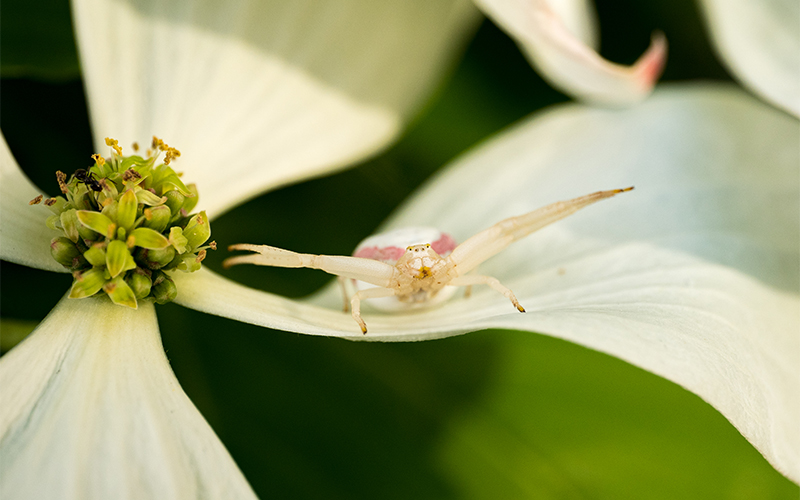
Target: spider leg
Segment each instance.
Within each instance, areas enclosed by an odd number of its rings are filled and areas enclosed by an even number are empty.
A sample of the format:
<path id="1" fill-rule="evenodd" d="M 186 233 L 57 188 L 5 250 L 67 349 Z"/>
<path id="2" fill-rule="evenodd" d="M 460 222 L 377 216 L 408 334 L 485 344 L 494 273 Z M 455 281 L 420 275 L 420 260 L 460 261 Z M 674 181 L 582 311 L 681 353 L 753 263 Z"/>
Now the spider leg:
<path id="1" fill-rule="evenodd" d="M 509 299 L 519 312 L 525 312 L 525 309 L 521 306 L 513 292 L 508 288 L 504 286 L 495 278 L 489 276 L 479 275 L 468 275 L 455 278 L 448 283 L 448 285 L 455 286 L 465 286 L 469 287 L 473 285 L 484 284 L 499 292 Z"/>
<path id="2" fill-rule="evenodd" d="M 346 284 L 347 278 L 342 277 L 338 275 L 337 280 L 340 286 L 340 290 L 342 294 L 343 302 L 343 312 L 347 312 L 350 310 L 349 306 L 349 302 Z"/>
<path id="3" fill-rule="evenodd" d="M 366 324 L 362 318 L 360 312 L 360 301 L 364 299 L 387 297 L 395 295 L 395 290 L 387 288 L 369 288 L 371 289 L 361 290 L 352 296 L 351 301 L 352 317 L 359 325 L 363 334 L 367 334 L 367 328 Z"/>
<path id="4" fill-rule="evenodd" d="M 223 267 L 227 268 L 233 265 L 242 264 L 252 264 L 266 266 L 293 268 L 303 267 L 322 270 L 331 274 L 348 278 L 360 280 L 381 287 L 388 287 L 393 283 L 398 272 L 394 266 L 376 260 L 356 257 L 303 254 L 265 245 L 237 244 L 229 246 L 228 250 L 245 250 L 255 252 L 254 254 L 241 255 L 228 258 L 223 263 Z"/>
<path id="5" fill-rule="evenodd" d="M 447 274 L 453 277 L 462 276 L 507 247 L 512 243 L 550 224 L 566 217 L 587 206 L 596 202 L 633 189 L 629 188 L 601 191 L 569 200 L 551 204 L 523 215 L 506 219 L 471 237 L 456 247 L 446 259 L 448 268 Z"/>

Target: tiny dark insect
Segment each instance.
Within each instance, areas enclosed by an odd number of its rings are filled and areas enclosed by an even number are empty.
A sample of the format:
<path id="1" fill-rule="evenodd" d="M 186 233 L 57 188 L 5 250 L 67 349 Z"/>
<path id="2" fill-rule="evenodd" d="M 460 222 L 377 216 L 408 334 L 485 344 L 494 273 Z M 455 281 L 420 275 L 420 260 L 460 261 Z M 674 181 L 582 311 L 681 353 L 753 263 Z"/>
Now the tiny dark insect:
<path id="1" fill-rule="evenodd" d="M 96 192 L 102 191 L 102 187 L 98 181 L 98 180 L 94 178 L 94 174 L 84 169 L 77 169 L 73 175 L 78 181 L 84 183 L 92 190 Z"/>

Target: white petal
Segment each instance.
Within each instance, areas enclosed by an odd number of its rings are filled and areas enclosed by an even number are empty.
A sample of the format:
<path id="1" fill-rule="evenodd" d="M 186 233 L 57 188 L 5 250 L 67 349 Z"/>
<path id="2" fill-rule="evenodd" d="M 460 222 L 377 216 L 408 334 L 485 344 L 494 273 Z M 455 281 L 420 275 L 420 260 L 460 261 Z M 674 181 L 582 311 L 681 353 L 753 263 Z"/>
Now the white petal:
<path id="1" fill-rule="evenodd" d="M 591 17 L 585 2 L 556 2 L 552 0 L 475 0 L 479 7 L 495 22 L 514 38 L 534 66 L 539 69 L 550 83 L 564 92 L 585 100 L 608 105 L 624 105 L 637 102 L 649 95 L 663 68 L 666 58 L 666 40 L 661 33 L 654 34 L 651 44 L 647 51 L 630 67 L 612 63 L 604 59 L 591 47 L 592 37 L 583 26 L 588 24 Z M 571 8 L 565 8 L 561 3 L 571 4 Z M 571 18 L 562 17 L 571 14 Z"/>
<path id="2" fill-rule="evenodd" d="M 493 327 L 529 330 L 560 337 L 612 354 L 682 385 L 715 406 L 782 472 L 796 481 L 800 478 L 800 399 L 800 335 L 800 296 L 797 288 L 800 239 L 800 187 L 797 182 L 800 126 L 797 121 L 729 86 L 696 86 L 661 90 L 639 107 L 618 111 L 564 105 L 524 123 L 456 163 L 407 204 L 387 228 L 430 223 L 462 239 L 508 216 L 523 213 L 548 203 L 603 189 L 636 185 L 636 190 L 592 206 L 515 244 L 480 267 L 480 273 L 495 276 L 514 291 L 529 313 L 519 315 L 505 298 L 490 290 L 475 290 L 469 300 L 454 300 L 433 310 L 394 315 L 364 314 L 371 333 L 363 337 L 350 317 L 343 313 L 335 285 L 314 300 L 318 307 L 247 289 L 210 273 L 180 277 L 178 301 L 193 308 L 265 326 L 299 332 L 369 340 L 422 340 Z"/>
<path id="3" fill-rule="evenodd" d="M 176 168 L 186 171 L 185 181 L 199 184 L 202 206 L 217 216 L 223 211 L 267 189 L 342 168 L 377 151 L 398 134 L 401 124 L 429 93 L 474 25 L 477 13 L 467 0 L 309 1 L 157 2 L 130 3 L 123 0 L 78 0 L 73 5 L 96 144 L 104 152 L 103 137 L 116 137 L 123 146 L 157 135 L 184 153 Z"/>
<path id="4" fill-rule="evenodd" d="M 593 0 L 548 0 L 547 5 L 555 14 L 570 34 L 578 39 L 591 48 L 597 49 L 599 45 L 599 37 L 596 14 Z"/>
<path id="5" fill-rule="evenodd" d="M 796 116 L 800 116 L 800 2 L 795 0 L 701 0 L 714 44 L 722 59 L 737 78 L 759 95 Z"/>
<path id="6" fill-rule="evenodd" d="M 117 306 L 105 299 L 64 299 L 26 340 L 0 359 L 0 385 L 3 389 L 0 410 L 0 494 L 1 498 L 124 499 L 256 498 L 250 487 L 217 436 L 184 393 L 171 370 L 162 347 L 153 305 L 141 302 L 138 310 Z"/>
<path id="7" fill-rule="evenodd" d="M 28 203 L 43 192 L 34 186 L 20 169 L 12 155 L 3 137 L 0 134 L 0 259 L 40 269 L 58 272 L 69 272 L 65 268 L 56 262 L 50 254 L 50 242 L 53 237 L 59 236 L 58 232 L 49 229 L 45 224 L 46 219 L 52 214 L 42 203 L 32 206 Z"/>

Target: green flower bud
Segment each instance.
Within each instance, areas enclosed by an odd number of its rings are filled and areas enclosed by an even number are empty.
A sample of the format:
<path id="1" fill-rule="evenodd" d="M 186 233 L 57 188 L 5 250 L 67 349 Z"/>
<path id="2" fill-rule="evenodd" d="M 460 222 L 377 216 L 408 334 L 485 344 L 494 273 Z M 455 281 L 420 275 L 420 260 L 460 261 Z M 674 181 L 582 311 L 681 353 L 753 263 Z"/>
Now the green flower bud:
<path id="1" fill-rule="evenodd" d="M 125 243 L 120 240 L 113 240 L 108 245 L 106 253 L 106 261 L 105 263 L 112 278 L 116 278 L 121 273 L 128 270 L 136 268 L 136 264 Z"/>
<path id="2" fill-rule="evenodd" d="M 124 171 L 130 168 L 138 166 L 146 165 L 149 161 L 138 155 L 133 155 L 123 159 L 123 160 L 120 164 L 120 170 Z"/>
<path id="3" fill-rule="evenodd" d="M 91 229 L 85 226 L 81 223 L 77 227 L 80 238 L 81 239 L 90 241 L 98 239 L 105 239 Z"/>
<path id="4" fill-rule="evenodd" d="M 167 199 L 166 204 L 170 209 L 173 217 L 177 217 L 180 212 L 181 208 L 185 202 L 185 196 L 176 190 L 172 190 L 163 194 Z"/>
<path id="5" fill-rule="evenodd" d="M 97 196 L 97 202 L 102 206 L 107 198 L 113 200 L 117 199 L 119 193 L 114 182 L 109 179 L 101 179 L 98 183 L 102 186 L 102 190 Z"/>
<path id="6" fill-rule="evenodd" d="M 159 269 L 170 264 L 175 257 L 176 253 L 173 247 L 169 246 L 167 248 L 161 249 L 144 249 L 140 255 L 140 260 L 144 261 L 145 265 L 150 269 Z"/>
<path id="7" fill-rule="evenodd" d="M 170 277 L 163 273 L 158 273 L 158 275 L 155 279 L 152 289 L 152 294 L 158 304 L 164 304 L 173 301 L 177 295 L 177 288 Z"/>
<path id="8" fill-rule="evenodd" d="M 71 241 L 76 242 L 80 236 L 77 228 L 81 225 L 78 220 L 77 216 L 77 212 L 74 208 L 61 213 L 60 220 L 62 228 L 65 234 Z"/>
<path id="9" fill-rule="evenodd" d="M 186 253 L 186 247 L 188 243 L 188 239 L 184 236 L 181 228 L 176 226 L 170 228 L 169 240 L 170 244 L 174 247 L 178 254 Z"/>
<path id="10" fill-rule="evenodd" d="M 117 209 L 117 224 L 128 231 L 131 230 L 135 221 L 138 205 L 137 198 L 133 190 L 128 190 L 120 197 Z"/>
<path id="11" fill-rule="evenodd" d="M 187 188 L 193 196 L 187 196 L 182 208 L 187 214 L 191 212 L 196 206 L 199 200 L 199 193 L 196 184 L 192 183 L 187 185 Z"/>
<path id="12" fill-rule="evenodd" d="M 48 228 L 52 230 L 60 231 L 62 230 L 61 223 L 59 215 L 52 215 L 47 218 L 45 223 Z"/>
<path id="13" fill-rule="evenodd" d="M 95 207 L 93 203 L 93 198 L 89 195 L 88 190 L 85 185 L 80 184 L 70 190 L 67 194 L 68 202 L 74 207 L 79 210 L 93 210 Z"/>
<path id="14" fill-rule="evenodd" d="M 149 249 L 163 249 L 169 246 L 170 244 L 168 239 L 158 232 L 149 228 L 138 228 L 133 231 L 128 239 L 128 246 L 137 246 Z"/>
<path id="15" fill-rule="evenodd" d="M 98 292 L 103 286 L 106 280 L 105 275 L 105 269 L 96 267 L 83 272 L 77 270 L 73 275 L 75 279 L 69 297 L 72 298 L 82 298 L 91 296 Z"/>
<path id="16" fill-rule="evenodd" d="M 64 237 L 58 237 L 51 240 L 50 248 L 52 257 L 62 265 L 69 268 L 75 268 L 76 260 L 82 260 L 80 251 L 72 241 Z"/>
<path id="17" fill-rule="evenodd" d="M 106 257 L 105 244 L 101 243 L 92 245 L 84 254 L 85 259 L 93 266 L 102 266 L 106 265 Z"/>
<path id="18" fill-rule="evenodd" d="M 141 190 L 136 191 L 137 202 L 149 206 L 155 206 L 160 205 L 166 202 L 168 200 L 164 197 L 160 197 L 150 191 L 143 189 L 139 189 Z"/>
<path id="19" fill-rule="evenodd" d="M 215 243 L 202 247 L 210 237 L 210 227 L 206 213 L 190 214 L 199 199 L 197 187 L 193 184 L 187 187 L 169 164 L 181 156 L 179 151 L 155 137 L 147 158 L 136 156 L 125 157 L 116 140 L 107 138 L 105 143 L 113 149 L 108 159 L 98 154 L 92 155 L 96 164 L 88 168 L 76 170 L 70 175 L 56 171 L 56 177 L 62 196 L 47 199 L 43 203 L 54 213 L 45 221 L 48 227 L 63 234 L 51 241 L 51 252 L 55 260 L 73 271 L 74 282 L 69 296 L 73 298 L 89 297 L 103 290 L 114 303 L 136 308 L 139 300 L 153 297 L 160 303 L 170 302 L 177 296 L 176 284 L 164 271 L 178 269 L 187 272 L 199 270 L 207 248 L 216 248 Z M 42 203 L 44 196 L 37 196 L 30 204 Z M 158 164 L 158 155 L 166 152 L 163 163 Z"/>
<path id="20" fill-rule="evenodd" d="M 117 220 L 118 205 L 120 204 L 115 200 L 111 200 L 106 202 L 101 211 L 101 213 L 113 221 Z"/>
<path id="21" fill-rule="evenodd" d="M 206 254 L 204 250 L 197 254 L 188 254 L 181 257 L 181 260 L 177 266 L 177 269 L 187 273 L 196 271 L 200 269 L 202 260 L 204 259 Z"/>
<path id="22" fill-rule="evenodd" d="M 86 227 L 108 238 L 113 238 L 116 230 L 116 224 L 108 217 L 102 213 L 85 210 L 79 210 L 77 213 L 78 220 Z"/>
<path id="23" fill-rule="evenodd" d="M 152 229 L 160 233 L 165 230 L 172 216 L 171 211 L 166 205 L 162 205 L 146 209 L 144 210 L 145 217 L 144 226 Z"/>
<path id="24" fill-rule="evenodd" d="M 183 235 L 188 239 L 188 246 L 193 251 L 207 241 L 211 234 L 210 227 L 205 211 L 202 211 L 191 218 L 189 222 L 183 231 Z"/>
<path id="25" fill-rule="evenodd" d="M 149 272 L 137 267 L 134 271 L 130 273 L 126 279 L 126 281 L 137 299 L 142 299 L 146 297 L 150 294 L 152 283 Z"/>
<path id="26" fill-rule="evenodd" d="M 125 281 L 124 281 L 122 276 L 118 276 L 107 283 L 102 288 L 115 304 L 137 309 L 137 301 L 133 291 Z"/>

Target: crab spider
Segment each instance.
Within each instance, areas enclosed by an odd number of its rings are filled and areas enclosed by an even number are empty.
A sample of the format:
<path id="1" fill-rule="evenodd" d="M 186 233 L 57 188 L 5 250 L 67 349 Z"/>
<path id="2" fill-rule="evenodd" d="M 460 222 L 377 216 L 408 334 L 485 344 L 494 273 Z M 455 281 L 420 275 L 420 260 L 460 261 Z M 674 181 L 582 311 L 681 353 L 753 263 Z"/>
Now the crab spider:
<path id="1" fill-rule="evenodd" d="M 475 235 L 458 245 L 448 236 L 427 228 L 414 228 L 395 231 L 367 238 L 357 249 L 354 257 L 302 254 L 264 245 L 242 244 L 230 245 L 229 250 L 251 251 L 256 253 L 228 258 L 223 263 L 224 268 L 245 263 L 259 265 L 292 268 L 304 267 L 322 270 L 337 276 L 366 283 L 350 299 L 352 316 L 366 335 L 367 327 L 360 313 L 360 300 L 395 297 L 404 305 L 429 305 L 449 296 L 445 287 L 487 285 L 507 297 L 518 311 L 525 312 L 513 292 L 493 277 L 467 273 L 514 242 L 593 203 L 633 189 L 629 188 L 601 191 L 566 201 L 554 203 L 520 216 L 508 218 Z M 406 241 L 404 250 L 396 246 L 397 239 L 418 239 L 425 232 L 441 236 L 435 241 Z M 394 243 L 386 246 L 386 238 Z M 374 245 L 383 242 L 383 246 Z"/>

